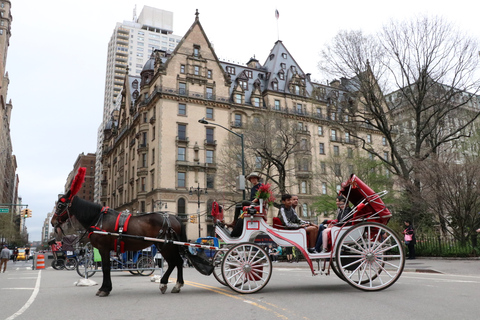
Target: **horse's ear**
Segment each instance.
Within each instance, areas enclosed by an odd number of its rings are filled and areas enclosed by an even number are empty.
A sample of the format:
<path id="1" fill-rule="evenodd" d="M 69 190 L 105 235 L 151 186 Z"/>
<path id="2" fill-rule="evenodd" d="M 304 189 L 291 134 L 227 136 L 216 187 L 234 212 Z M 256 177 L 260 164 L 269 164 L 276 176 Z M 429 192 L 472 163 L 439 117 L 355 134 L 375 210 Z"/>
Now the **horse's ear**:
<path id="1" fill-rule="evenodd" d="M 71 200 L 76 194 L 79 191 L 83 184 L 85 176 L 86 170 L 86 168 L 84 167 L 80 167 L 77 174 L 74 179 L 72 183 L 71 187 L 68 193 L 69 193 L 69 197 L 67 197 Z"/>

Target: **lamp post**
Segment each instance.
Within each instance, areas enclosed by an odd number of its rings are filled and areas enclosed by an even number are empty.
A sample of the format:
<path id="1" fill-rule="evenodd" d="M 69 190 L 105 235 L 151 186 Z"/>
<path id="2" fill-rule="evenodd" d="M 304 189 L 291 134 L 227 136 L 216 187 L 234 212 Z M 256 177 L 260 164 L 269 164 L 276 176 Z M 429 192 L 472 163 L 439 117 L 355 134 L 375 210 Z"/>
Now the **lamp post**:
<path id="1" fill-rule="evenodd" d="M 239 179 L 239 180 L 244 182 L 245 176 L 245 170 L 244 149 L 244 135 L 241 133 L 237 133 L 219 124 L 207 121 L 205 118 L 203 118 L 197 121 L 200 123 L 214 125 L 220 127 L 237 136 L 240 137 L 241 141 L 241 153 L 242 171 L 242 175 Z M 247 199 L 246 198 L 245 186 L 243 184 L 243 200 Z"/>
<path id="2" fill-rule="evenodd" d="M 208 194 L 207 190 L 205 187 L 204 189 L 200 188 L 199 184 L 198 182 L 198 186 L 196 188 L 192 187 L 190 187 L 189 194 L 192 195 L 193 195 L 194 191 L 197 195 L 198 200 L 197 203 L 197 213 L 198 231 L 198 236 L 200 239 L 201 235 L 200 214 L 200 196 L 202 193 L 207 194 Z"/>

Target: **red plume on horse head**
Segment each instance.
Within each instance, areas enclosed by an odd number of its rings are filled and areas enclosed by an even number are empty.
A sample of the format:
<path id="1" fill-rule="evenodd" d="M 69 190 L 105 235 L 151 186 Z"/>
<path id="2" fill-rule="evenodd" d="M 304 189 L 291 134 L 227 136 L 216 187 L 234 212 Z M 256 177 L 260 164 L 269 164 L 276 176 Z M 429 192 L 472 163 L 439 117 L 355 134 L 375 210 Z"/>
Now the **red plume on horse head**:
<path id="1" fill-rule="evenodd" d="M 82 186 L 84 182 L 85 177 L 86 169 L 85 167 L 80 167 L 72 183 L 70 190 L 69 200 L 71 200 L 78 192 Z"/>

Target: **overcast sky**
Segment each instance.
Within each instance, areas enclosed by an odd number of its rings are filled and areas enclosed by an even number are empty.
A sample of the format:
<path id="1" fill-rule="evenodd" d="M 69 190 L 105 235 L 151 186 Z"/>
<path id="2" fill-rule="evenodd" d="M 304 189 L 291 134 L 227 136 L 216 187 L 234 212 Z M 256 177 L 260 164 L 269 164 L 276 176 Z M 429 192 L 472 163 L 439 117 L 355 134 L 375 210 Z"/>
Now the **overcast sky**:
<path id="1" fill-rule="evenodd" d="M 200 21 L 219 58 L 245 64 L 254 55 L 262 64 L 279 37 L 306 74 L 311 72 L 313 80 L 324 81 L 316 67 L 322 46 L 336 35 L 339 30 L 362 30 L 367 33 L 377 32 L 390 19 L 409 19 L 418 14 L 441 15 L 457 25 L 466 32 L 480 38 L 480 27 L 477 10 L 473 10 L 471 1 L 443 1 L 407 0 L 400 2 L 359 0 L 329 1 L 273 1 L 269 0 L 219 1 L 184 0 L 180 1 L 89 0 L 79 1 L 51 0 L 47 2 L 35 0 L 12 0 L 12 31 L 6 69 L 9 74 L 10 84 L 7 99 L 12 101 L 11 136 L 18 167 L 17 171 L 20 180 L 19 194 L 33 212 L 33 218 L 26 219 L 30 240 L 40 240 L 42 223 L 53 207 L 58 194 L 62 192 L 68 175 L 78 154 L 96 151 L 97 130 L 102 118 L 107 49 L 108 42 L 116 23 L 132 19 L 135 4 L 138 16 L 144 5 L 174 12 L 174 34 L 183 36 L 194 21 L 196 8 L 198 8 Z M 279 10 L 278 30 L 275 9 Z"/>

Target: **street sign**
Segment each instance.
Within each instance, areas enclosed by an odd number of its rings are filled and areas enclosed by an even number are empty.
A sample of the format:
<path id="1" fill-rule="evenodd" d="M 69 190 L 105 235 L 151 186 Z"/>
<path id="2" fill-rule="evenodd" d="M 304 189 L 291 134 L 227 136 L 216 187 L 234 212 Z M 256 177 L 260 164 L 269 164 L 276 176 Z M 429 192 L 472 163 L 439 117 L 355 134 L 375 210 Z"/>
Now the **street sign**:
<path id="1" fill-rule="evenodd" d="M 9 212 L 9 208 L 0 208 L 0 213 L 8 213 Z"/>

